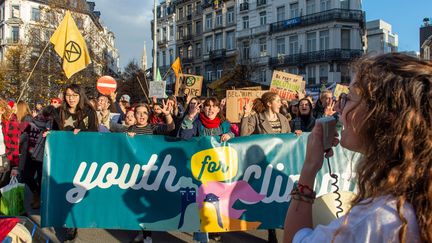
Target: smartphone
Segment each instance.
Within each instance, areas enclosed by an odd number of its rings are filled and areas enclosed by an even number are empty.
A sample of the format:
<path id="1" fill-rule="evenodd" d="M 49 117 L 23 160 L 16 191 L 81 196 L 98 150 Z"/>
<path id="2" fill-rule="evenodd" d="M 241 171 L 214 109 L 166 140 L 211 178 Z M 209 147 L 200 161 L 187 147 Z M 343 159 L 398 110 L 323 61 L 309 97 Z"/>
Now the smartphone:
<path id="1" fill-rule="evenodd" d="M 320 118 L 316 120 L 317 123 L 321 123 L 323 127 L 323 139 L 324 151 L 331 149 L 333 140 L 336 132 L 336 128 L 337 120 L 335 117 L 331 116 L 330 117 L 326 117 Z"/>

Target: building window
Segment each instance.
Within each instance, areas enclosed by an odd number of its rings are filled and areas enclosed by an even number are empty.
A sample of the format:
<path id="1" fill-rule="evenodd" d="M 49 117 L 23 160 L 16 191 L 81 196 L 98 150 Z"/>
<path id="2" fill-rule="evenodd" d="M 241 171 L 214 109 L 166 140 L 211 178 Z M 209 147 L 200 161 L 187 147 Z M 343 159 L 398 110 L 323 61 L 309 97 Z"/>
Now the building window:
<path id="1" fill-rule="evenodd" d="M 182 58 L 183 58 L 183 53 L 184 55 L 183 51 L 183 47 L 180 47 L 179 50 L 179 57 Z"/>
<path id="2" fill-rule="evenodd" d="M 312 52 L 317 50 L 316 45 L 316 32 L 311 32 L 313 33 L 307 33 L 307 50 L 308 52 Z"/>
<path id="3" fill-rule="evenodd" d="M 215 37 L 215 50 L 219 50 L 222 49 L 222 33 L 218 33 L 220 34 L 216 34 Z"/>
<path id="4" fill-rule="evenodd" d="M 331 9 L 331 0 L 320 0 L 320 11 L 326 11 Z"/>
<path id="5" fill-rule="evenodd" d="M 187 34 L 188 36 L 192 36 L 193 32 L 192 34 L 192 24 L 187 24 Z"/>
<path id="6" fill-rule="evenodd" d="M 201 43 L 197 43 L 196 46 L 196 56 L 197 58 L 201 57 L 202 53 L 202 50 Z"/>
<path id="7" fill-rule="evenodd" d="M 343 9 L 349 9 L 350 8 L 349 1 L 350 0 L 340 0 L 342 10 Z"/>
<path id="8" fill-rule="evenodd" d="M 307 69 L 308 81 L 308 85 L 312 85 L 316 84 L 316 72 L 315 67 L 314 65 L 310 65 L 310 67 L 309 65 Z"/>
<path id="9" fill-rule="evenodd" d="M 267 76 L 266 73 L 266 69 L 261 69 L 260 72 L 260 80 L 258 80 L 262 83 L 266 83 L 267 82 L 266 77 Z"/>
<path id="10" fill-rule="evenodd" d="M 0 8 L 0 21 L 3 21 L 4 19 L 4 7 L 2 8 Z"/>
<path id="11" fill-rule="evenodd" d="M 182 29 L 184 29 L 181 25 L 178 29 L 178 39 L 182 39 L 184 35 L 184 30 Z"/>
<path id="12" fill-rule="evenodd" d="M 289 39 L 289 53 L 290 55 L 297 54 L 299 53 L 298 46 L 298 36 L 290 36 Z"/>
<path id="13" fill-rule="evenodd" d="M 210 13 L 211 14 L 207 14 L 206 17 L 206 30 L 208 30 L 212 29 L 212 24 L 213 26 L 212 21 L 212 14 Z"/>
<path id="14" fill-rule="evenodd" d="M 248 16 L 244 16 L 243 19 L 243 29 L 248 29 L 249 27 L 249 17 Z"/>
<path id="15" fill-rule="evenodd" d="M 173 37 L 174 32 L 174 28 L 173 25 L 170 25 L 169 30 L 170 39 L 174 38 Z"/>
<path id="16" fill-rule="evenodd" d="M 19 40 L 19 34 L 20 30 L 18 26 L 13 26 L 12 29 L 12 39 L 13 43 L 17 43 Z"/>
<path id="17" fill-rule="evenodd" d="M 187 8 L 187 15 L 191 15 L 192 13 L 192 5 L 188 5 Z"/>
<path id="18" fill-rule="evenodd" d="M 195 25 L 196 29 L 196 33 L 195 31 L 196 34 L 201 34 L 202 32 L 202 25 L 201 21 L 197 21 Z"/>
<path id="19" fill-rule="evenodd" d="M 20 6 L 18 5 L 12 5 L 12 12 L 11 14 L 12 18 L 20 18 Z"/>
<path id="20" fill-rule="evenodd" d="M 201 1 L 197 1 L 195 5 L 195 10 L 196 14 L 200 14 L 202 12 L 202 8 Z"/>
<path id="21" fill-rule="evenodd" d="M 166 66 L 166 51 L 163 51 L 162 54 L 162 58 L 163 66 Z"/>
<path id="22" fill-rule="evenodd" d="M 349 84 L 351 80 L 350 76 L 350 72 L 348 66 L 346 65 L 340 65 L 341 79 L 341 83 L 345 84 Z"/>
<path id="23" fill-rule="evenodd" d="M 167 31 L 166 27 L 164 27 L 162 33 L 163 33 L 162 38 L 163 40 L 167 40 Z"/>
<path id="24" fill-rule="evenodd" d="M 243 59 L 247 60 L 248 58 L 249 60 L 250 45 L 249 41 L 245 41 L 244 43 L 243 41 Z"/>
<path id="25" fill-rule="evenodd" d="M 219 66 L 216 74 L 216 79 L 220 79 L 222 76 L 223 71 L 222 68 L 221 70 Z"/>
<path id="26" fill-rule="evenodd" d="M 31 20 L 34 21 L 40 21 L 40 9 L 38 8 L 32 8 L 31 16 Z"/>
<path id="27" fill-rule="evenodd" d="M 344 49 L 350 49 L 350 30 L 348 29 L 342 29 L 341 32 L 341 48 Z"/>
<path id="28" fill-rule="evenodd" d="M 315 13 L 315 0 L 306 0 L 306 14 L 309 15 Z"/>
<path id="29" fill-rule="evenodd" d="M 226 49 L 229 50 L 233 50 L 235 47 L 235 35 L 234 31 L 231 31 L 226 33 Z"/>
<path id="30" fill-rule="evenodd" d="M 299 17 L 299 4 L 297 3 L 294 3 L 290 4 L 290 14 L 291 18 L 295 18 Z"/>
<path id="31" fill-rule="evenodd" d="M 227 9 L 227 24 L 232 24 L 234 21 L 234 7 L 231 7 Z"/>
<path id="32" fill-rule="evenodd" d="M 266 17 L 266 12 L 264 11 L 262 12 L 260 12 L 260 23 L 261 27 L 262 25 L 266 25 L 267 24 Z"/>
<path id="33" fill-rule="evenodd" d="M 187 51 L 187 58 L 192 59 L 193 57 L 193 50 L 192 45 L 189 45 Z"/>
<path id="34" fill-rule="evenodd" d="M 183 13 L 183 8 L 179 8 L 178 11 L 178 20 L 181 20 L 182 19 L 184 14 Z"/>
<path id="35" fill-rule="evenodd" d="M 172 64 L 174 60 L 174 58 L 173 60 L 174 56 L 173 49 L 170 49 L 169 52 L 170 64 Z"/>
<path id="36" fill-rule="evenodd" d="M 223 22 L 222 13 L 221 9 L 220 11 L 217 11 L 216 14 L 216 26 L 222 26 Z"/>
<path id="37" fill-rule="evenodd" d="M 320 79 L 320 83 L 327 83 L 328 81 L 328 65 L 320 65 L 319 68 Z"/>
<path id="38" fill-rule="evenodd" d="M 321 31 L 319 32 L 320 44 L 320 50 L 328 50 L 329 48 L 329 31 L 327 30 L 323 31 Z"/>
<path id="39" fill-rule="evenodd" d="M 266 38 L 260 38 L 259 41 L 260 55 L 261 57 L 266 56 L 267 56 L 267 43 Z"/>
<path id="40" fill-rule="evenodd" d="M 284 37 L 276 39 L 277 55 L 278 56 L 284 55 L 286 54 L 285 51 L 285 38 Z"/>
<path id="41" fill-rule="evenodd" d="M 280 6 L 282 7 L 278 7 L 277 10 L 277 22 L 285 20 L 285 6 Z"/>
<path id="42" fill-rule="evenodd" d="M 206 53 L 210 53 L 208 52 L 212 51 L 212 36 L 209 36 L 205 38 L 206 48 Z"/>
<path id="43" fill-rule="evenodd" d="M 201 75 L 201 69 L 198 65 L 196 68 L 195 66 L 195 75 Z"/>
<path id="44" fill-rule="evenodd" d="M 206 77 L 207 81 L 212 81 L 213 80 L 212 77 L 212 71 L 207 71 L 207 76 Z"/>

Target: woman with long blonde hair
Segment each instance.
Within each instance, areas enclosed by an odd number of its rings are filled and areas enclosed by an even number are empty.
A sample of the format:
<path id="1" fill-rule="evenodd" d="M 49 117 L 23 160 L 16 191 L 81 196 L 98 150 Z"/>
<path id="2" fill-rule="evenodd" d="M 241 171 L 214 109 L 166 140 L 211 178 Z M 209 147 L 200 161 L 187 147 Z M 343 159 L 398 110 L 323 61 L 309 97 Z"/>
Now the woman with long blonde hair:
<path id="1" fill-rule="evenodd" d="M 322 167 L 324 156 L 331 156 L 331 151 L 324 152 L 322 138 L 323 130 L 321 125 L 316 125 L 308 139 L 306 156 L 298 184 L 291 193 L 292 200 L 286 216 L 284 242 L 432 242 L 432 88 L 432 63 L 402 54 L 393 53 L 370 57 L 364 57 L 354 65 L 355 77 L 350 85 L 349 95 L 342 97 L 336 106 L 344 127 L 340 142 L 344 148 L 363 154 L 356 170 L 358 177 L 358 193 L 352 203 L 352 207 L 346 215 L 325 226 L 319 226 L 312 230 L 312 205 L 315 195 L 313 191 L 314 181 L 317 173 Z M 334 145 L 339 142 L 335 137 Z"/>

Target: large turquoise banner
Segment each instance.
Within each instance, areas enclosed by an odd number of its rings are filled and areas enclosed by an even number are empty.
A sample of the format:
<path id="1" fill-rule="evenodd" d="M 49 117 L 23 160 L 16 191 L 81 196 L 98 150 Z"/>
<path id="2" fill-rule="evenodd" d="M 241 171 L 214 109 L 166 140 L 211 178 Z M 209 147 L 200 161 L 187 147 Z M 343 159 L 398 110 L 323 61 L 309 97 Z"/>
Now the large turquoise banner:
<path id="1" fill-rule="evenodd" d="M 220 143 L 218 137 L 201 137 L 188 141 L 168 137 L 139 135 L 131 138 L 125 134 L 95 133 L 81 133 L 74 135 L 70 132 L 53 132 L 48 136 L 45 154 L 41 213 L 43 226 L 88 228 L 131 229 L 145 228 L 149 230 L 164 231 L 176 230 L 193 232 L 200 231 L 214 232 L 259 229 L 282 228 L 285 216 L 290 200 L 290 193 L 294 182 L 298 180 L 305 153 L 307 134 L 297 137 L 292 134 L 270 135 L 257 135 L 232 139 L 225 143 Z M 354 191 L 353 154 L 337 146 L 335 156 L 331 158 L 332 171 L 339 176 L 338 185 L 341 191 Z M 315 189 L 319 196 L 335 190 L 326 163 L 317 178 Z"/>

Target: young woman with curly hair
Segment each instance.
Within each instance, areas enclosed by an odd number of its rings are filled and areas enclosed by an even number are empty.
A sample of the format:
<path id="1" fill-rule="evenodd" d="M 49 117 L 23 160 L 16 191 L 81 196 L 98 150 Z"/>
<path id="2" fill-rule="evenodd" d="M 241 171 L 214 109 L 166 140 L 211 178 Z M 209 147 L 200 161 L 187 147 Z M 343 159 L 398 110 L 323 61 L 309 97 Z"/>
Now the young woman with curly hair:
<path id="1" fill-rule="evenodd" d="M 343 147 L 363 154 L 357 168 L 358 182 L 358 193 L 353 200 L 351 209 L 347 214 L 325 226 L 319 226 L 312 230 L 312 213 L 313 193 L 306 188 L 313 188 L 316 173 L 322 168 L 324 156 L 331 156 L 331 151 L 319 153 L 323 150 L 322 125 L 315 126 L 308 140 L 306 156 L 297 188 L 293 189 L 292 201 L 286 216 L 284 242 L 432 242 L 432 85 L 432 64 L 406 55 L 393 53 L 370 57 L 365 57 L 358 61 L 354 67 L 356 73 L 348 95 L 341 98 L 337 105 L 344 128 L 340 142 Z M 334 145 L 338 142 L 335 137 Z"/>

